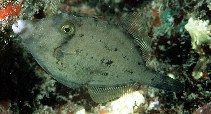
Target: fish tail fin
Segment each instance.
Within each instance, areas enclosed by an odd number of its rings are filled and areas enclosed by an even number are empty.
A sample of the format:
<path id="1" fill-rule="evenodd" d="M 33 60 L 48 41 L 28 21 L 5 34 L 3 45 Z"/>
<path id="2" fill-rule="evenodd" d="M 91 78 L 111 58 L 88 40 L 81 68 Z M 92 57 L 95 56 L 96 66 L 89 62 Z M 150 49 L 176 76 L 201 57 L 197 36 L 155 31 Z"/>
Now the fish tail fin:
<path id="1" fill-rule="evenodd" d="M 185 84 L 178 80 L 176 80 L 167 76 L 159 75 L 155 74 L 154 78 L 151 79 L 151 82 L 147 85 L 149 85 L 156 88 L 172 92 L 177 92 L 175 93 L 182 92 L 184 90 L 185 86 Z"/>

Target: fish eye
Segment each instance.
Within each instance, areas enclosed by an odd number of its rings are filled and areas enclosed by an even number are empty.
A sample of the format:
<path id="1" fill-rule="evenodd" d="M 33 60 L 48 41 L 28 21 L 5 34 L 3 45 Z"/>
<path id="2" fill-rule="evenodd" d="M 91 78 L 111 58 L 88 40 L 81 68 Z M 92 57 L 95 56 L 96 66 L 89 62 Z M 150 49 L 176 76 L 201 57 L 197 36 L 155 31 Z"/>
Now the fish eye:
<path id="1" fill-rule="evenodd" d="M 61 28 L 61 32 L 65 33 L 66 34 L 73 35 L 75 33 L 75 29 L 74 25 L 70 23 L 70 24 L 65 23 Z"/>

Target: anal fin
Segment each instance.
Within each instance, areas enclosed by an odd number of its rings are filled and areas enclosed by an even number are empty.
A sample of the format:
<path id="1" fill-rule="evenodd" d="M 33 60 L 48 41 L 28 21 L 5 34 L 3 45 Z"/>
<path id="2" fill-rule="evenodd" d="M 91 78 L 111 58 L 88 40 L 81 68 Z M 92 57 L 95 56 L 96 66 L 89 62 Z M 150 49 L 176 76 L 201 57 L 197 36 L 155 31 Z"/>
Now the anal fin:
<path id="1" fill-rule="evenodd" d="M 127 94 L 132 92 L 138 89 L 139 85 L 137 84 L 128 84 L 126 85 L 118 86 L 110 87 L 106 87 L 92 86 L 88 86 L 88 91 L 93 101 L 95 101 L 97 103 L 104 103 L 115 99 Z"/>

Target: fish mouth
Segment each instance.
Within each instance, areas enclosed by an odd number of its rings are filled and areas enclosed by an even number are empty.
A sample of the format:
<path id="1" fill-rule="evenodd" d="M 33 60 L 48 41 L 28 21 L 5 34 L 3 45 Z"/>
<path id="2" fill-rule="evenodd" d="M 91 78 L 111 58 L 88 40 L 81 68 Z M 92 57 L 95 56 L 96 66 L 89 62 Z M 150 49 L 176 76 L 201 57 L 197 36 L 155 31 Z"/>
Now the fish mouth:
<path id="1" fill-rule="evenodd" d="M 24 31 L 25 28 L 26 30 L 26 22 L 23 20 L 19 20 L 12 25 L 12 29 L 14 33 L 18 34 Z"/>

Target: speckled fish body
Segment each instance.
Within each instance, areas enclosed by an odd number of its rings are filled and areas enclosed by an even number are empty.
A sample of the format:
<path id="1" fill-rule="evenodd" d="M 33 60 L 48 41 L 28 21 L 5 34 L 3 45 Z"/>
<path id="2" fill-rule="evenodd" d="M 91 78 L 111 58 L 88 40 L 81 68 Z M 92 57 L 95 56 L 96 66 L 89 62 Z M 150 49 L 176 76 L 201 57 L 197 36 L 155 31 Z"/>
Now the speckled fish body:
<path id="1" fill-rule="evenodd" d="M 40 66 L 50 74 L 58 81 L 63 84 L 69 87 L 78 87 L 82 86 L 99 88 L 120 87 L 128 84 L 135 83 L 145 84 L 165 90 L 177 92 L 183 90 L 183 84 L 177 81 L 166 76 L 163 76 L 146 68 L 143 61 L 139 51 L 137 49 L 134 44 L 133 39 L 128 37 L 122 30 L 112 24 L 108 24 L 108 22 L 89 17 L 79 17 L 65 14 L 61 14 L 56 16 L 45 18 L 40 20 L 32 21 L 24 21 L 25 28 L 19 34 L 21 37 L 23 43 L 36 60 Z M 62 32 L 61 29 L 63 25 L 69 23 L 73 28 L 74 33 L 70 34 Z"/>

